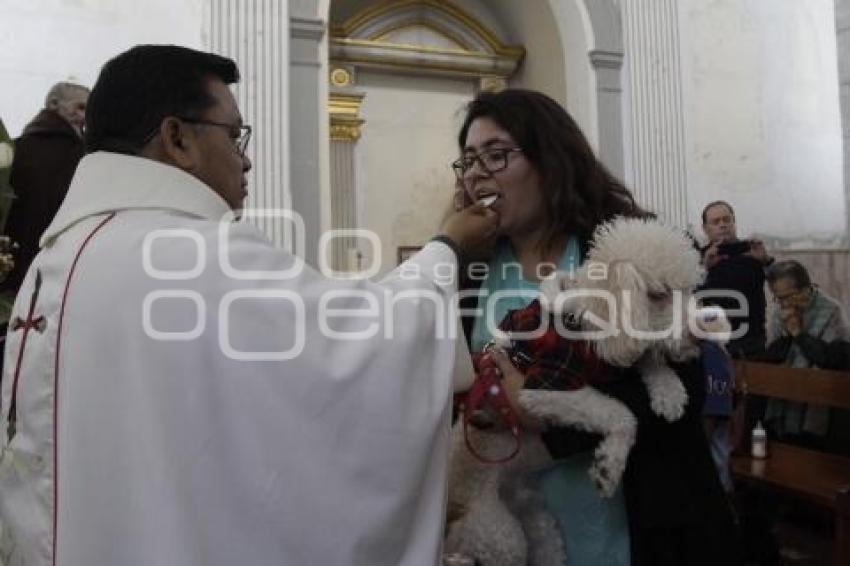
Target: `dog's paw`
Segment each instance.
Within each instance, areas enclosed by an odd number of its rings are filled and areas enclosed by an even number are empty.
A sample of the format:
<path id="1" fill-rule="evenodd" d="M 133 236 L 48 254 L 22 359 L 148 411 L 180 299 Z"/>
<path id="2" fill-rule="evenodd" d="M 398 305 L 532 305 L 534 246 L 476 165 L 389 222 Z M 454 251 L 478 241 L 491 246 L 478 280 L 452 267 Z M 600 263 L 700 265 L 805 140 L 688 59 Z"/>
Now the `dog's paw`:
<path id="1" fill-rule="evenodd" d="M 590 476 L 603 496 L 611 497 L 617 489 L 625 469 L 630 450 L 634 443 L 636 435 L 636 428 L 633 422 L 631 426 L 625 426 L 618 430 L 607 435 L 595 450 L 593 463 L 589 471 Z"/>
<path id="2" fill-rule="evenodd" d="M 588 473 L 603 497 L 610 497 L 615 493 L 624 472 L 628 455 L 629 444 L 620 442 L 613 442 L 603 441 L 594 453 L 594 461 Z"/>
<path id="3" fill-rule="evenodd" d="M 678 420 L 684 413 L 688 398 L 687 392 L 683 384 L 675 372 L 665 365 L 656 365 L 652 363 L 646 363 L 642 369 L 642 379 L 647 389 L 650 399 L 650 405 L 653 412 L 671 422 Z"/>
<path id="4" fill-rule="evenodd" d="M 663 417 L 669 422 L 674 422 L 683 416 L 688 399 L 687 391 L 680 380 L 677 378 L 671 380 L 662 388 L 653 388 L 649 390 L 652 410 L 658 415 Z"/>
<path id="5" fill-rule="evenodd" d="M 616 490 L 618 483 L 613 481 L 609 478 L 605 469 L 594 464 L 589 470 L 589 474 L 597 489 L 603 497 L 610 498 Z"/>

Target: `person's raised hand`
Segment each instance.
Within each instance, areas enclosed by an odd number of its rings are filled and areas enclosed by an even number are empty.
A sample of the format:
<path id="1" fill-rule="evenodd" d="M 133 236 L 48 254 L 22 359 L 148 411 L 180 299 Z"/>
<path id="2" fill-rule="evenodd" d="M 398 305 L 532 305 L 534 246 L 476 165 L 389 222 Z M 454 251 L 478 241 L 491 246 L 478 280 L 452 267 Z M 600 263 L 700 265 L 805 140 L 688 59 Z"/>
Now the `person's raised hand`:
<path id="1" fill-rule="evenodd" d="M 489 350 L 491 357 L 498 367 L 502 377 L 502 385 L 509 401 L 519 417 L 521 424 L 527 429 L 541 431 L 544 427 L 542 423 L 523 409 L 519 402 L 519 396 L 525 384 L 526 377 L 520 370 L 516 368 L 506 352 L 500 348 L 496 347 Z"/>
<path id="2" fill-rule="evenodd" d="M 703 264 L 706 269 L 710 269 L 722 261 L 728 259 L 728 256 L 721 254 L 719 249 L 720 241 L 715 241 L 707 249 L 703 257 Z"/>
<path id="3" fill-rule="evenodd" d="M 502 384 L 509 400 L 516 410 L 519 406 L 518 400 L 519 392 L 523 389 L 526 377 L 515 367 L 505 351 L 497 346 L 489 350 L 490 356 L 497 366 L 502 376 Z"/>
<path id="4" fill-rule="evenodd" d="M 781 319 L 786 330 L 790 336 L 795 337 L 799 335 L 802 331 L 802 314 L 799 308 L 792 307 L 782 308 L 780 312 Z"/>
<path id="5" fill-rule="evenodd" d="M 750 247 L 749 251 L 743 254 L 752 257 L 764 265 L 768 264 L 769 256 L 767 252 L 763 241 L 756 239 L 752 239 L 750 242 Z"/>

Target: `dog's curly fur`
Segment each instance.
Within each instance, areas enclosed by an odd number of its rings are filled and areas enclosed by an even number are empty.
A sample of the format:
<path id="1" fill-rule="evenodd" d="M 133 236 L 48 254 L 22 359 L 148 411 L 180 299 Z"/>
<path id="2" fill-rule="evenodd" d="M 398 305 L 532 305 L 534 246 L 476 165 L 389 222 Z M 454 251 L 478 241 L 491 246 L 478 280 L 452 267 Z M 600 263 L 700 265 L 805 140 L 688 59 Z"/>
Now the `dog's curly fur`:
<path id="1" fill-rule="evenodd" d="M 681 362 L 699 355 L 689 332 L 688 305 L 692 290 L 703 276 L 697 252 L 683 234 L 656 221 L 619 218 L 598 228 L 585 264 L 576 274 L 560 273 L 541 284 L 541 304 L 554 315 L 578 314 L 584 329 L 606 335 L 592 342 L 597 355 L 609 364 L 622 367 L 637 366 L 648 391 L 653 411 L 673 422 L 682 415 L 688 399 L 683 385 L 664 361 L 668 358 Z M 530 431 L 521 432 L 521 450 L 515 459 L 497 466 L 480 462 L 466 451 L 461 425 L 453 430 L 453 456 L 450 480 L 450 503 L 461 511 L 461 517 L 449 524 L 446 542 L 447 551 L 472 555 L 482 566 L 506 566 L 529 564 L 536 566 L 561 565 L 565 563 L 564 547 L 555 520 L 546 512 L 528 477 L 551 462 L 539 435 Z M 603 495 L 613 495 L 624 471 L 629 451 L 636 438 L 637 420 L 621 402 L 588 386 L 572 391 L 522 390 L 519 401 L 524 411 L 546 424 L 603 434 L 603 438 L 594 453 L 594 463 L 589 472 Z M 471 441 L 482 448 L 486 457 L 509 453 L 513 440 L 505 433 L 470 428 Z M 671 337 L 661 332 L 672 327 Z M 609 308 L 612 296 L 617 308 Z"/>

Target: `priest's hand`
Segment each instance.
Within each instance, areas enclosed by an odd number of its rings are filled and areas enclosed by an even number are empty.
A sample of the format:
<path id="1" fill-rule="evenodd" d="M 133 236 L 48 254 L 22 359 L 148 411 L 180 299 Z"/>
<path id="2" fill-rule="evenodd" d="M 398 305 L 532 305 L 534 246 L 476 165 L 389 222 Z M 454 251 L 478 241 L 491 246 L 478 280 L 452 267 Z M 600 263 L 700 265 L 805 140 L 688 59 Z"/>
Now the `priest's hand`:
<path id="1" fill-rule="evenodd" d="M 499 217 L 492 209 L 481 204 L 475 204 L 462 210 L 451 213 L 443 222 L 441 228 L 441 234 L 452 240 L 458 247 L 466 260 L 478 259 L 489 255 L 494 245 L 498 235 Z"/>

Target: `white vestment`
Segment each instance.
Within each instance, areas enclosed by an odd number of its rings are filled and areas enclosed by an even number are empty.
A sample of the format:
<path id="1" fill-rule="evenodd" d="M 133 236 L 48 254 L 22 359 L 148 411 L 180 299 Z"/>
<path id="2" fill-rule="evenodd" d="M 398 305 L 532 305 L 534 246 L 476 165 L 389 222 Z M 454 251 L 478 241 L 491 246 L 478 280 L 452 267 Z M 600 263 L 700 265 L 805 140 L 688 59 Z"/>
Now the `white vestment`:
<path id="1" fill-rule="evenodd" d="M 0 562 L 41 566 L 54 563 L 63 566 L 240 566 L 435 565 L 439 562 L 445 505 L 451 394 L 471 381 L 471 366 L 450 307 L 457 281 L 443 281 L 446 265 L 456 270 L 456 259 L 448 246 L 435 241 L 381 282 L 329 280 L 272 245 L 251 224 L 219 221 L 229 212 L 225 202 L 206 185 L 178 169 L 146 159 L 97 152 L 83 159 L 60 211 L 42 239 L 42 250 L 30 269 L 11 315 L 25 322 L 8 335 L 2 389 L 0 439 Z M 16 385 L 15 433 L 8 439 L 10 403 Z M 26 323 L 38 271 L 41 283 L 30 324 Z"/>

